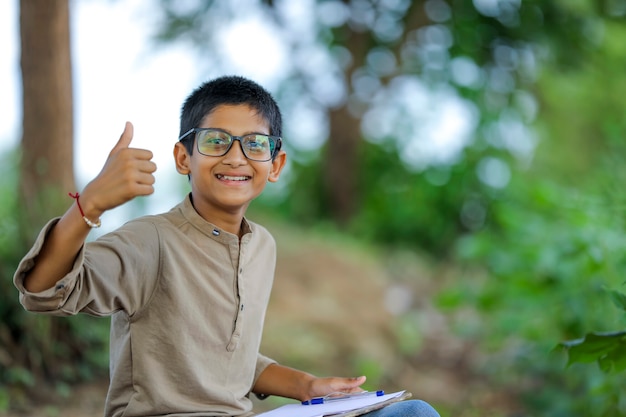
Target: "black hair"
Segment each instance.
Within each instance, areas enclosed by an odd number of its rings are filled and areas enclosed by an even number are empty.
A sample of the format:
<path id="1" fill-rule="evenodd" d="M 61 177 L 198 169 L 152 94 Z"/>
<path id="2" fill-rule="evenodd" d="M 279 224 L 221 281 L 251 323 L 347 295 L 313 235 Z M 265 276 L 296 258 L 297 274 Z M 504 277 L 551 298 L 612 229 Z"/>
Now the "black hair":
<path id="1" fill-rule="evenodd" d="M 268 122 L 270 129 L 269 135 L 282 136 L 282 117 L 279 107 L 270 93 L 255 82 L 240 76 L 223 76 L 204 83 L 194 90 L 187 98 L 182 106 L 179 137 L 199 125 L 204 118 L 218 107 L 222 105 L 247 105 L 255 109 Z M 194 140 L 184 141 L 188 152 L 192 155 Z"/>

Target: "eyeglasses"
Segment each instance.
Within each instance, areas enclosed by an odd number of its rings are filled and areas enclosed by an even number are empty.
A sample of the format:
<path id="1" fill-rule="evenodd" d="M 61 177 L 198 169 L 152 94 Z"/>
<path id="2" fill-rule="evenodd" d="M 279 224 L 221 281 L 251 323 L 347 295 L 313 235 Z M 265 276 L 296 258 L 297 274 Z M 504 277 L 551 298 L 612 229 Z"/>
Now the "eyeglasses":
<path id="1" fill-rule="evenodd" d="M 277 154 L 281 147 L 282 141 L 280 137 L 260 134 L 250 134 L 243 136 L 234 136 L 222 130 L 214 128 L 192 128 L 179 138 L 181 142 L 189 138 L 192 133 L 195 133 L 198 152 L 206 156 L 212 156 L 219 157 L 228 153 L 235 141 L 239 141 L 245 157 L 251 160 L 262 162 L 269 161 Z"/>

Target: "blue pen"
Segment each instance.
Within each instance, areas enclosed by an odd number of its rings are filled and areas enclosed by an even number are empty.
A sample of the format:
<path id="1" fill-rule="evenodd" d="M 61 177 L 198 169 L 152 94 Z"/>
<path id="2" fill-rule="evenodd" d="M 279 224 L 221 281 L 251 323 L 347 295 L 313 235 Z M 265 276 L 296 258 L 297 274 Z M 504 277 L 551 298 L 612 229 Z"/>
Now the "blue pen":
<path id="1" fill-rule="evenodd" d="M 384 396 L 384 390 L 378 390 L 376 391 L 367 391 L 351 394 L 341 393 L 332 393 L 326 396 L 322 397 L 316 397 L 306 401 L 301 402 L 302 405 L 308 405 L 323 404 L 328 402 L 358 398 L 365 396 Z M 336 395 L 340 394 L 342 395 Z"/>

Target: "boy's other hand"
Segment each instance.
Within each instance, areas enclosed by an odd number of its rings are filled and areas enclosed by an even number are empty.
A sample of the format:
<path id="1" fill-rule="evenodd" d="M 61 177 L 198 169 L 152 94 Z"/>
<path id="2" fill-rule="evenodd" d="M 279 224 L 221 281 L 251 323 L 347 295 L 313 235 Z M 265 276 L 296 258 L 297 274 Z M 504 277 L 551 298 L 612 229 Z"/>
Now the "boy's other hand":
<path id="1" fill-rule="evenodd" d="M 153 194 L 155 178 L 153 174 L 157 169 L 156 164 L 152 162 L 153 154 L 150 150 L 131 148 L 130 145 L 133 138 L 133 124 L 127 121 L 125 127 L 118 141 L 109 154 L 104 166 L 98 176 L 87 185 L 81 194 L 81 204 L 88 218 L 98 218 L 107 210 L 112 209 L 138 196 Z"/>

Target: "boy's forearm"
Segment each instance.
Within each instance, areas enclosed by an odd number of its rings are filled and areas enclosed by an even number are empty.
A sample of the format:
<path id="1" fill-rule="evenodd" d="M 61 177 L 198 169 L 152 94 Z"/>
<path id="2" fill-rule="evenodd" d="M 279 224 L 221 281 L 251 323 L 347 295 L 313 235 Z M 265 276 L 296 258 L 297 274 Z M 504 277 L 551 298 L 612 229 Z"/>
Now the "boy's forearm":
<path id="1" fill-rule="evenodd" d="M 76 204 L 73 204 L 59 221 L 50 231 L 38 256 L 33 267 L 24 278 L 24 287 L 27 291 L 35 293 L 43 291 L 54 286 L 56 282 L 68 273 L 71 269 L 78 253 L 91 229 L 84 221 Z"/>
<path id="2" fill-rule="evenodd" d="M 254 386 L 252 391 L 258 394 L 273 395 L 300 400 L 306 400 L 310 398 L 310 390 L 311 382 L 316 378 L 308 373 L 277 364 L 271 364 L 261 373 Z"/>

